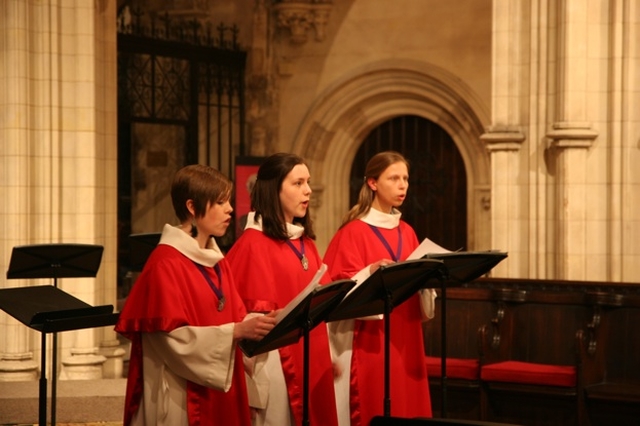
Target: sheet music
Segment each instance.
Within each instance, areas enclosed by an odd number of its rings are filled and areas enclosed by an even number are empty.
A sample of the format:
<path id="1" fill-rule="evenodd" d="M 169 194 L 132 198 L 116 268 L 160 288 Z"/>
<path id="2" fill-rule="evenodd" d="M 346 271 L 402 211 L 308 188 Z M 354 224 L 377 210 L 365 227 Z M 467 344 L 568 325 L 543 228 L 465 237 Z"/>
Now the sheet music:
<path id="1" fill-rule="evenodd" d="M 406 260 L 422 259 L 426 254 L 435 253 L 452 253 L 452 251 L 444 248 L 427 238 L 425 238 L 421 243 L 409 256 Z M 351 278 L 357 284 L 349 291 L 345 297 L 345 299 L 358 287 L 371 276 L 370 269 L 370 265 L 368 265 Z M 365 319 L 378 319 L 382 318 L 382 315 L 374 315 Z M 432 288 L 431 293 L 435 294 Z"/>
<path id="2" fill-rule="evenodd" d="M 407 259 L 408 260 L 420 259 L 427 254 L 434 253 L 451 253 L 452 251 L 445 249 L 426 237 L 417 248 L 411 253 Z M 356 285 L 346 294 L 348 296 L 371 275 L 370 270 L 370 265 L 368 265 L 350 279 L 356 281 Z"/>
<path id="3" fill-rule="evenodd" d="M 434 242 L 428 238 L 425 238 L 415 250 L 410 255 L 407 260 L 419 259 L 428 254 L 445 253 L 452 253 L 452 251 L 444 248 Z M 432 288 L 430 289 L 424 289 L 420 291 L 421 299 L 421 306 L 424 318 L 426 320 L 434 317 L 435 313 L 435 299 L 437 296 L 436 290 Z"/>
<path id="4" fill-rule="evenodd" d="M 423 257 L 428 254 L 435 253 L 451 253 L 452 251 L 444 248 L 427 238 L 425 238 L 421 243 L 409 256 L 407 260 L 419 259 Z"/>
<path id="5" fill-rule="evenodd" d="M 276 315 L 276 323 L 280 322 L 284 318 L 309 294 L 313 292 L 314 290 L 320 286 L 320 281 L 324 275 L 328 268 L 326 264 L 322 264 L 308 285 L 293 299 Z"/>

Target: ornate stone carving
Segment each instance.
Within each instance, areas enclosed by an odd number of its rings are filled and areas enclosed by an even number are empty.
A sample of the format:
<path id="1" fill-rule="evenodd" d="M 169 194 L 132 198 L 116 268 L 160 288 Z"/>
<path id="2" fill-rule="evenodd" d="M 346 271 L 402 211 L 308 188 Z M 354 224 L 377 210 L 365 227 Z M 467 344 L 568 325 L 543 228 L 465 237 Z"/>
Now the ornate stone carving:
<path id="1" fill-rule="evenodd" d="M 308 32 L 312 27 L 315 31 L 315 39 L 320 42 L 327 36 L 325 31 L 332 5 L 330 1 L 285 1 L 276 4 L 274 7 L 277 13 L 277 26 L 280 28 L 288 29 L 290 34 L 290 41 L 295 44 L 305 44 L 308 38 Z"/>

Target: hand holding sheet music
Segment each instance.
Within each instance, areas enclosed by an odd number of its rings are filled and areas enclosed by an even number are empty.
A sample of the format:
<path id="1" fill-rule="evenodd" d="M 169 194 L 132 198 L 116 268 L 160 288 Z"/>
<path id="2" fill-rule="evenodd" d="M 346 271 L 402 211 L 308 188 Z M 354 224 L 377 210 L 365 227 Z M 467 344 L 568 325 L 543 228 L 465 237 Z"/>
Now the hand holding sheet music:
<path id="1" fill-rule="evenodd" d="M 239 344 L 241 350 L 250 357 L 286 346 L 297 342 L 306 333 L 322 322 L 325 318 L 342 299 L 355 283 L 350 280 L 339 280 L 325 285 L 319 284 L 327 269 L 327 265 L 322 265 L 309 284 L 276 315 L 276 325 L 261 341 L 241 340 Z"/>

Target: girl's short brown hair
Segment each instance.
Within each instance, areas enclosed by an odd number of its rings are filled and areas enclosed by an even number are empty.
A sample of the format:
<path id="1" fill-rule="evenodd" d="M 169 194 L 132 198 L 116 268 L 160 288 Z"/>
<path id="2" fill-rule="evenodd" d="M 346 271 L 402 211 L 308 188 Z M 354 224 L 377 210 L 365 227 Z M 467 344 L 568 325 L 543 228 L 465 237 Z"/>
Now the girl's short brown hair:
<path id="1" fill-rule="evenodd" d="M 187 201 L 192 199 L 196 217 L 201 217 L 205 215 L 208 205 L 218 202 L 223 202 L 230 199 L 233 186 L 232 182 L 223 174 L 217 170 L 209 166 L 197 164 L 186 166 L 176 172 L 173 181 L 171 189 L 171 195 L 174 211 L 180 222 L 182 223 L 192 218 L 187 206 Z"/>

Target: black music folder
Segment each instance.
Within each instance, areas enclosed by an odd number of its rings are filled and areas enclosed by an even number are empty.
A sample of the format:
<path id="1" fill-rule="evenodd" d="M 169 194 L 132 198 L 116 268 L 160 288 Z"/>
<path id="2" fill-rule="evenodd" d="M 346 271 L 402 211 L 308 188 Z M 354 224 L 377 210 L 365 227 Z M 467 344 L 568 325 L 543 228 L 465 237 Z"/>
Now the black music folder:
<path id="1" fill-rule="evenodd" d="M 260 341 L 242 340 L 238 343 L 241 349 L 247 356 L 253 356 L 295 343 L 306 333 L 322 322 L 355 284 L 353 280 L 340 280 L 324 285 L 312 285 L 308 287 L 282 311 L 277 325 Z"/>
<path id="2" fill-rule="evenodd" d="M 327 321 L 351 319 L 383 314 L 386 308 L 392 308 L 400 305 L 419 290 L 428 286 L 432 278 L 439 277 L 443 271 L 444 265 L 441 260 L 431 259 L 413 259 L 382 266 L 365 280 L 358 284 L 328 316 Z M 440 286 L 439 282 L 434 281 L 431 286 Z M 391 306 L 386 306 L 387 302 Z"/>
<path id="3" fill-rule="evenodd" d="M 429 259 L 437 259 L 442 261 L 446 268 L 448 279 L 461 283 L 466 283 L 474 280 L 489 272 L 490 270 L 508 256 L 506 252 L 490 250 L 491 251 L 463 252 L 437 253 L 428 253 L 422 258 Z"/>

